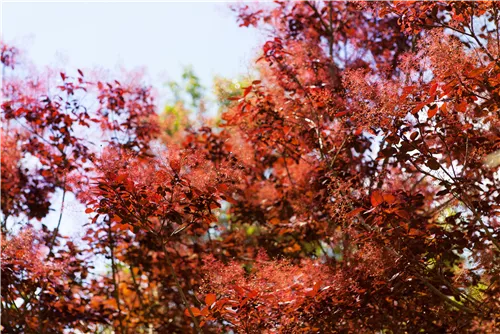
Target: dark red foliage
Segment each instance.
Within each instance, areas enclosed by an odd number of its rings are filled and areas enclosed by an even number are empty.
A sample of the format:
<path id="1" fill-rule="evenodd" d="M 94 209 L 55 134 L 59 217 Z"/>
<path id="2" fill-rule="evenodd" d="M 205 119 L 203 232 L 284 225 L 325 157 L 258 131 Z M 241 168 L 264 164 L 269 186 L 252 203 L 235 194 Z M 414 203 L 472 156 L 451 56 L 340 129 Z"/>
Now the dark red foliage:
<path id="1" fill-rule="evenodd" d="M 255 65 L 259 76 L 223 103 L 220 125 L 188 126 L 175 134 L 159 122 L 151 90 L 130 84 L 91 82 L 79 71 L 75 79 L 63 73 L 55 94 L 46 97 L 42 83 L 12 79 L 4 84 L 2 143 L 2 325 L 7 332 L 59 333 L 63 330 L 172 333 L 203 332 L 263 333 L 496 333 L 500 315 L 499 264 L 500 240 L 499 219 L 500 79 L 499 6 L 497 2 L 319 2 L 303 1 L 233 6 L 241 26 L 265 30 L 269 36 Z M 84 237 L 76 242 L 33 222 L 47 217 L 55 192 L 64 194 L 72 192 L 85 206 L 89 219 Z M 16 50 L 2 45 L 2 64 L 11 71 Z M 95 271 L 91 264 L 96 258 L 109 264 L 107 270 Z M 98 104 L 93 110 L 80 98 L 86 91 Z M 13 220 L 28 220 L 18 232 L 7 225 Z"/>

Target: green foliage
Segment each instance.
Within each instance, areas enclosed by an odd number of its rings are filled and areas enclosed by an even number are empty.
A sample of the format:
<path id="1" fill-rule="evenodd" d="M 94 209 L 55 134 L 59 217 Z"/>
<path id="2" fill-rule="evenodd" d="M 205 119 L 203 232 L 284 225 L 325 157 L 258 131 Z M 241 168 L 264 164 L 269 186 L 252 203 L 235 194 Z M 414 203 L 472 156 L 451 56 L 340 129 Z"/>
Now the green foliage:
<path id="1" fill-rule="evenodd" d="M 192 124 L 190 116 L 199 112 L 203 111 L 203 100 L 205 89 L 202 85 L 199 78 L 195 73 L 191 66 L 186 66 L 183 71 L 180 82 L 170 81 L 166 83 L 168 89 L 171 96 L 160 117 L 160 121 L 163 123 L 163 127 L 166 133 L 171 136 L 186 128 Z"/>
<path id="2" fill-rule="evenodd" d="M 170 92 L 173 96 L 173 104 L 181 102 L 188 106 L 195 108 L 199 106 L 203 96 L 205 89 L 201 83 L 199 77 L 195 73 L 192 66 L 185 66 L 182 73 L 180 82 L 174 81 L 170 81 L 165 84 L 169 88 Z"/>
<path id="3" fill-rule="evenodd" d="M 221 112 L 231 104 L 231 98 L 236 98 L 242 95 L 244 88 L 250 86 L 252 81 L 256 80 L 250 76 L 239 76 L 238 78 L 232 79 L 216 76 L 213 81 L 213 91 L 216 97 L 217 103 L 219 107 L 219 112 Z"/>

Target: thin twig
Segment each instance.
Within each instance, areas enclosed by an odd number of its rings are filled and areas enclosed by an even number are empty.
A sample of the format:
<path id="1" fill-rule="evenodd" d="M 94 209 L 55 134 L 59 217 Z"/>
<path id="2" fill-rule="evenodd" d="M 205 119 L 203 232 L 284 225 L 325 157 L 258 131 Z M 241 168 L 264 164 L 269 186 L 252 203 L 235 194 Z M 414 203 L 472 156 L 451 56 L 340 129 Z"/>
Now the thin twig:
<path id="1" fill-rule="evenodd" d="M 182 300 L 190 315 L 193 321 L 194 325 L 195 328 L 198 333 L 203 333 L 199 325 L 198 321 L 194 315 L 190 307 L 177 275 L 170 259 L 166 246 L 166 240 L 164 240 L 163 234 L 161 234 L 160 239 L 165 257 L 166 262 L 172 274 L 173 278 Z"/>

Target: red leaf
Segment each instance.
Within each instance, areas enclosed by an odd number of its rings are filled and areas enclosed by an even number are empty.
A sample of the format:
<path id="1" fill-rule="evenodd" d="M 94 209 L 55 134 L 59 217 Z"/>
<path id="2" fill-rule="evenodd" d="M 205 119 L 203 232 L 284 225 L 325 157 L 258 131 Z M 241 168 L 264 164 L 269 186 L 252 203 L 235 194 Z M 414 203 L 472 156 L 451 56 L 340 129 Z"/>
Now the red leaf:
<path id="1" fill-rule="evenodd" d="M 412 236 L 416 236 L 424 234 L 422 232 L 416 229 L 412 228 L 409 231 L 408 235 Z"/>
<path id="2" fill-rule="evenodd" d="M 254 290 L 251 290 L 247 295 L 248 298 L 253 298 L 257 296 L 258 294 L 258 292 Z"/>
<path id="3" fill-rule="evenodd" d="M 396 210 L 395 214 L 396 213 L 399 217 L 406 219 L 409 219 L 410 217 L 409 213 L 407 211 L 403 210 Z"/>
<path id="4" fill-rule="evenodd" d="M 115 181 L 118 183 L 120 183 L 124 181 L 127 177 L 127 174 L 123 173 L 121 174 L 120 174 L 116 177 Z"/>
<path id="5" fill-rule="evenodd" d="M 86 214 L 90 214 L 90 213 L 94 212 L 93 209 L 89 208 L 88 207 L 85 211 Z"/>
<path id="6" fill-rule="evenodd" d="M 456 110 L 463 113 L 464 112 L 467 110 L 467 101 L 463 100 L 460 104 L 456 105 Z"/>
<path id="7" fill-rule="evenodd" d="M 252 86 L 249 86 L 244 89 L 244 93 L 243 96 L 245 97 L 251 92 L 252 88 Z"/>
<path id="8" fill-rule="evenodd" d="M 430 96 L 434 95 L 438 86 L 437 82 L 436 84 L 435 82 L 430 88 L 429 93 L 429 95 L 432 95 Z"/>
<path id="9" fill-rule="evenodd" d="M 377 207 L 378 206 L 384 202 L 384 200 L 383 196 L 381 192 L 377 190 L 376 190 L 372 193 L 371 198 L 371 203 L 373 207 Z"/>
<path id="10" fill-rule="evenodd" d="M 427 166 L 428 167 L 433 170 L 436 170 L 440 169 L 440 165 L 436 159 L 432 158 L 428 160 L 426 164 Z"/>
<path id="11" fill-rule="evenodd" d="M 416 114 L 417 113 L 424 107 L 428 104 L 427 101 L 425 102 L 423 102 L 419 104 L 412 110 L 412 114 Z"/>
<path id="12" fill-rule="evenodd" d="M 122 218 L 118 216 L 114 216 L 111 221 L 115 222 L 120 223 L 122 222 Z"/>
<path id="13" fill-rule="evenodd" d="M 365 210 L 364 208 L 357 208 L 353 210 L 347 214 L 347 216 L 348 218 L 353 217 L 357 215 Z"/>
<path id="14" fill-rule="evenodd" d="M 190 309 L 191 311 L 195 317 L 200 316 L 201 314 L 201 313 L 200 309 L 199 309 L 195 307 L 190 307 L 192 308 L 187 308 L 184 313 L 186 316 L 190 317 L 191 315 L 189 311 Z"/>
<path id="15" fill-rule="evenodd" d="M 396 201 L 396 197 L 394 195 L 390 194 L 386 193 L 388 194 L 383 194 L 382 196 L 384 201 L 388 203 L 388 204 L 392 204 Z"/>
<path id="16" fill-rule="evenodd" d="M 214 302 L 215 304 L 216 299 L 216 295 L 212 293 L 211 294 L 207 294 L 205 298 L 205 304 L 209 306 L 211 306 Z"/>
<path id="17" fill-rule="evenodd" d="M 237 286 L 234 287 L 234 288 L 239 296 L 245 296 L 245 292 L 241 287 Z"/>
<path id="18" fill-rule="evenodd" d="M 435 105 L 431 106 L 428 110 L 427 115 L 428 113 L 428 118 L 431 118 L 436 115 L 436 114 L 438 110 L 437 106 Z"/>
<path id="19" fill-rule="evenodd" d="M 403 93 L 404 94 L 408 94 L 412 92 L 416 87 L 417 86 L 406 86 L 405 88 L 404 86 Z"/>
<path id="20" fill-rule="evenodd" d="M 172 158 L 169 162 L 170 166 L 175 173 L 178 174 L 180 171 L 180 161 L 181 160 Z"/>
<path id="21" fill-rule="evenodd" d="M 280 219 L 275 217 L 276 218 L 272 218 L 269 222 L 273 225 L 281 224 L 279 223 L 281 222 Z"/>
<path id="22" fill-rule="evenodd" d="M 441 112 L 445 114 L 447 114 L 447 107 L 448 103 L 446 102 L 442 104 L 440 108 Z"/>
<path id="23" fill-rule="evenodd" d="M 205 317 L 209 315 L 210 313 L 209 308 L 210 307 L 206 306 L 201 310 L 201 315 L 205 316 Z"/>

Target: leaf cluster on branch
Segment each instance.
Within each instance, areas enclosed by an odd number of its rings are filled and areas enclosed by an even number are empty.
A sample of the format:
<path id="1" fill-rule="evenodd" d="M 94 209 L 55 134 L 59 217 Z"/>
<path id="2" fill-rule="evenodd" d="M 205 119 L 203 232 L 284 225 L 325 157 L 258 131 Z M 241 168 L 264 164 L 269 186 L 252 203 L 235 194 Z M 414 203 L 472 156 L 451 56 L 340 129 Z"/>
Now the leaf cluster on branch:
<path id="1" fill-rule="evenodd" d="M 55 87 L 33 73 L 23 78 L 15 48 L 2 44 L 0 57 L 4 71 L 2 118 L 1 198 L 2 210 L 2 328 L 9 333 L 60 333 L 66 330 L 83 332 L 152 333 L 224 332 L 245 333 L 495 333 L 500 316 L 500 183 L 496 152 L 500 149 L 500 8 L 498 2 L 445 2 L 279 1 L 272 4 L 233 5 L 240 26 L 261 29 L 269 36 L 255 62 L 256 80 L 242 80 L 242 88 L 218 79 L 220 121 L 194 125 L 186 116 L 185 102 L 168 109 L 164 120 L 158 113 L 152 90 L 137 83 L 88 79 L 80 69 L 74 76 L 62 72 Z M 84 205 L 88 220 L 83 238 L 76 240 L 60 234 L 66 200 L 71 193 Z M 186 77 L 192 106 L 201 106 L 203 90 L 192 70 Z M 55 207 L 59 215 L 55 230 L 47 227 L 44 220 Z M 106 263 L 105 271 L 93 268 L 100 261 Z"/>

